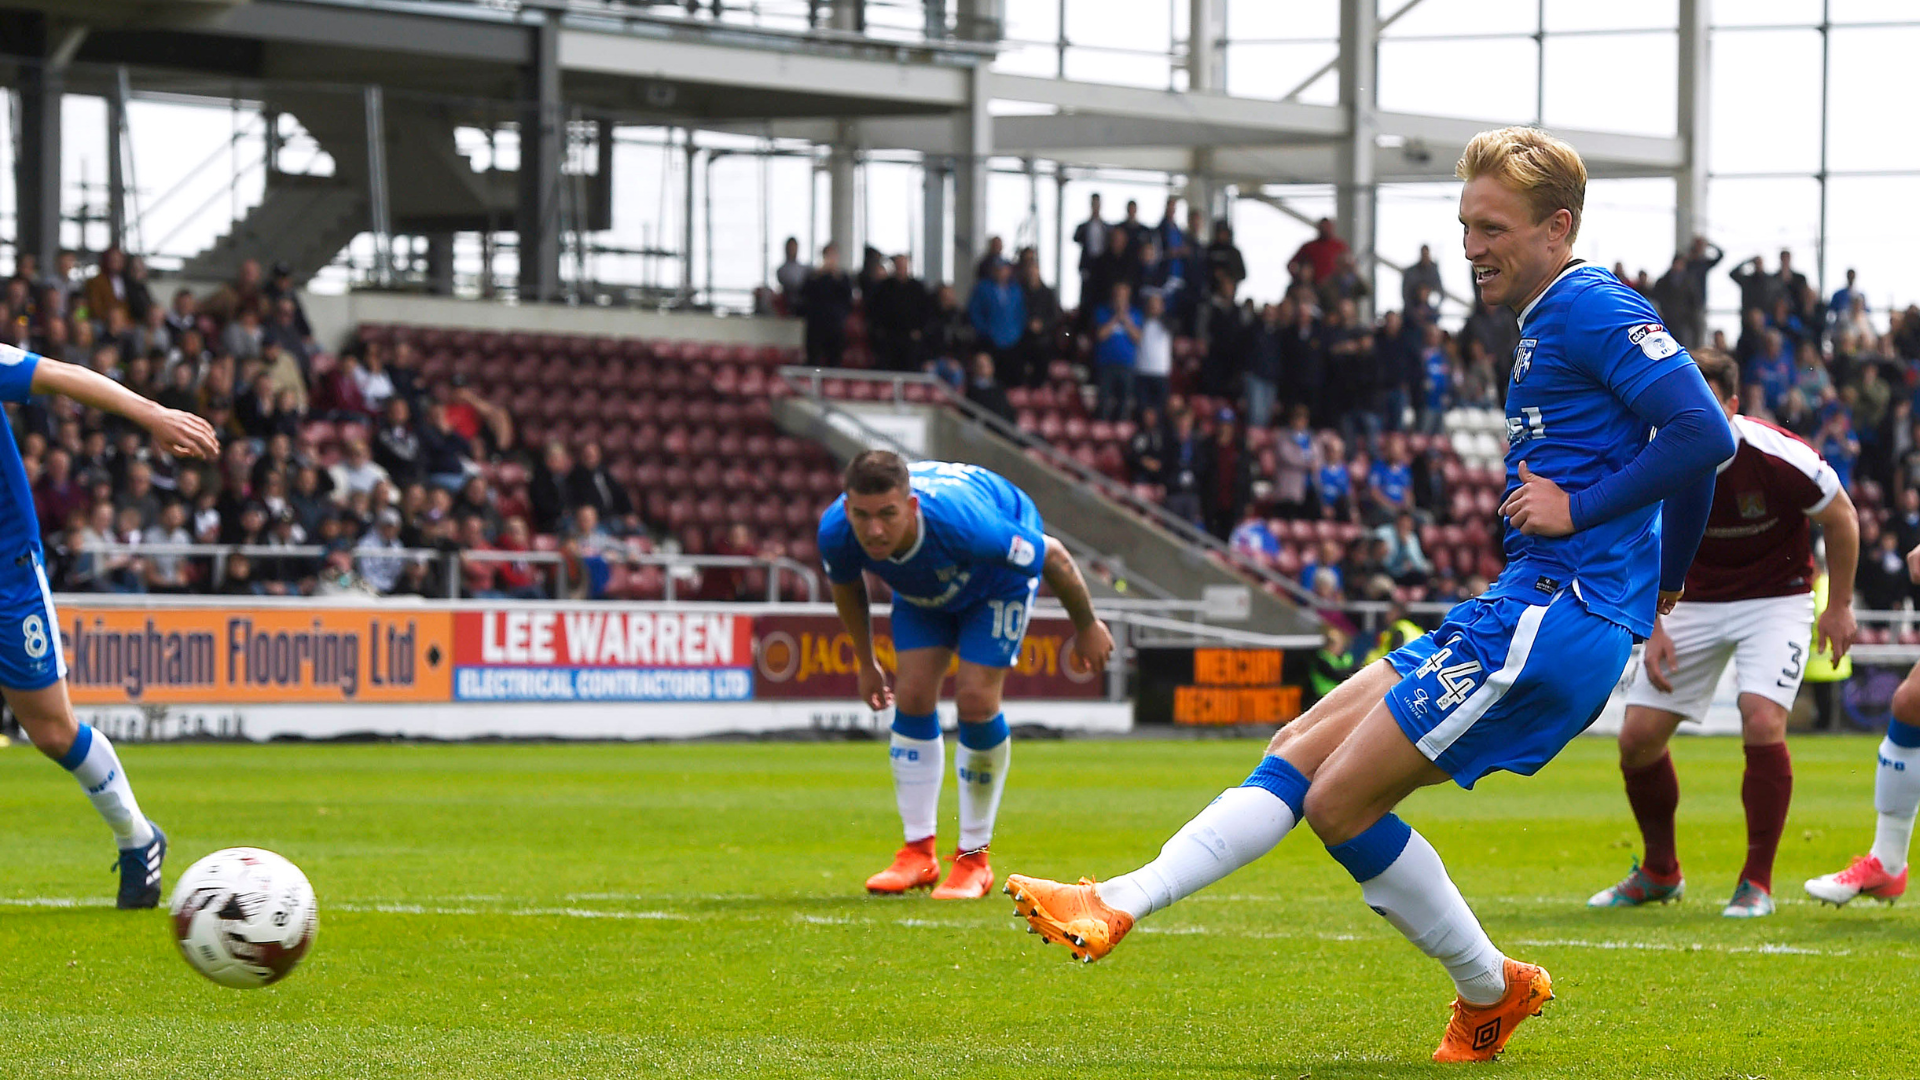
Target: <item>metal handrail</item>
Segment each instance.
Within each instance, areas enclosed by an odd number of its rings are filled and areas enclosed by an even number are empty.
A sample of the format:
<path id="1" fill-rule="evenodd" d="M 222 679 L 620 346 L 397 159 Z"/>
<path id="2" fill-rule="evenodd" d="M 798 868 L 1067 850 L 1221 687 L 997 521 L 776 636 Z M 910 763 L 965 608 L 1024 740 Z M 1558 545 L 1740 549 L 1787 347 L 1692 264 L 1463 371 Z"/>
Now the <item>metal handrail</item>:
<path id="1" fill-rule="evenodd" d="M 677 601 L 674 568 L 765 568 L 768 572 L 768 604 L 780 603 L 780 572 L 796 573 L 806 585 L 808 603 L 819 603 L 819 575 L 798 560 L 782 556 L 702 555 L 619 552 L 609 560 L 626 565 L 652 565 L 666 567 L 664 602 Z M 236 554 L 254 558 L 323 558 L 333 549 L 320 545 L 298 545 L 141 543 L 88 544 L 76 554 L 110 556 L 171 556 L 213 559 L 217 576 L 224 577 L 227 558 Z M 570 587 L 566 556 L 556 551 L 444 550 L 433 548 L 363 548 L 357 546 L 345 549 L 357 560 L 372 558 L 446 562 L 448 599 L 458 598 L 459 583 L 456 571 L 459 562 L 524 562 L 557 567 L 556 588 L 563 597 Z"/>
<path id="2" fill-rule="evenodd" d="M 912 383 L 932 386 L 940 401 L 1028 451 L 1038 452 L 1046 463 L 1110 499 L 1147 516 L 1153 522 L 1189 544 L 1221 557 L 1232 569 L 1285 592 L 1290 599 L 1312 611 L 1312 593 L 1297 582 L 1239 554 L 1217 538 L 1158 505 L 1135 494 L 1130 487 L 1076 461 L 1055 446 L 969 400 L 935 376 L 922 373 L 888 372 L 788 365 L 776 369 L 779 375 L 790 382 L 803 380 L 816 400 L 824 400 L 820 389 L 825 379 L 892 382 L 895 405 L 913 404 L 906 401 L 900 387 Z"/>
<path id="3" fill-rule="evenodd" d="M 818 26 L 791 30 L 770 26 L 691 18 L 652 12 L 627 0 L 603 4 L 589 4 L 571 0 L 519 0 L 510 10 L 476 0 L 384 0 L 371 4 L 366 0 L 299 0 L 304 3 L 327 6 L 382 7 L 397 10 L 441 14 L 523 25 L 529 20 L 555 14 L 570 23 L 589 26 L 617 24 L 629 33 L 651 28 L 654 32 L 690 28 L 715 33 L 765 39 L 775 44 L 790 46 L 795 41 L 875 49 L 925 51 L 991 57 L 998 51 L 992 43 L 952 37 L 929 37 L 923 34 L 907 41 Z"/>

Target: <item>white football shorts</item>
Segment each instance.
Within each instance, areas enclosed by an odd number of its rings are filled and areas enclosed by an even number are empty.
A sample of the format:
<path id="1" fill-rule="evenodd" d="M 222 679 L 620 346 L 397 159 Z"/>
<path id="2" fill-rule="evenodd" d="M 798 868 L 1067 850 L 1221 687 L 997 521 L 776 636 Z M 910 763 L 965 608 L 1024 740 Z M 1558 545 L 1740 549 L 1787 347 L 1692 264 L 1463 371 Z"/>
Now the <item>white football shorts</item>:
<path id="1" fill-rule="evenodd" d="M 1648 681 L 1643 658 L 1637 655 L 1632 665 L 1633 677 L 1625 699 L 1628 706 L 1644 706 L 1678 714 L 1693 722 L 1703 719 L 1729 658 L 1734 661 L 1737 693 L 1758 695 L 1791 710 L 1810 654 L 1814 604 L 1811 593 L 1725 602 L 1681 602 L 1661 622 L 1675 646 L 1674 672 L 1669 676 L 1672 693 L 1660 691 Z"/>

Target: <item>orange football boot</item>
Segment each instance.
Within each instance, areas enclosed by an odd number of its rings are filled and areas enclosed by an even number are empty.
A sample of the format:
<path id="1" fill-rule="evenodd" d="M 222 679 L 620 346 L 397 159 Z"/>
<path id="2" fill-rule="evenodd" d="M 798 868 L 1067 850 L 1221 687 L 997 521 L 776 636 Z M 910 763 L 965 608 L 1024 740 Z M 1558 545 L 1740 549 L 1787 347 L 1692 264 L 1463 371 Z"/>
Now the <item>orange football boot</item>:
<path id="1" fill-rule="evenodd" d="M 866 888 L 871 895 L 900 895 L 912 890 L 932 887 L 940 877 L 939 861 L 935 853 L 935 836 L 906 843 L 897 853 L 891 866 L 867 879 Z"/>
<path id="2" fill-rule="evenodd" d="M 1097 894 L 1094 881 L 1083 877 L 1076 885 L 1012 874 L 1008 878 L 1003 891 L 1015 900 L 1015 912 L 1029 923 L 1029 932 L 1039 934 L 1046 942 L 1066 945 L 1074 958 L 1088 964 L 1107 955 L 1134 926 L 1133 916 L 1105 904 Z"/>
<path id="3" fill-rule="evenodd" d="M 1442 1040 L 1432 1057 L 1435 1062 L 1471 1062 L 1492 1060 L 1503 1049 L 1514 1030 L 1525 1019 L 1539 1014 L 1545 1003 L 1553 998 L 1550 976 L 1544 968 L 1506 958 L 1503 964 L 1507 990 L 1501 1000 L 1489 1006 L 1477 1006 L 1456 998 L 1452 1006 L 1452 1014 Z"/>
<path id="4" fill-rule="evenodd" d="M 992 889 L 995 879 L 989 860 L 988 848 L 983 847 L 958 853 L 951 859 L 952 866 L 946 879 L 932 891 L 931 897 L 936 900 L 973 899 L 984 898 Z"/>

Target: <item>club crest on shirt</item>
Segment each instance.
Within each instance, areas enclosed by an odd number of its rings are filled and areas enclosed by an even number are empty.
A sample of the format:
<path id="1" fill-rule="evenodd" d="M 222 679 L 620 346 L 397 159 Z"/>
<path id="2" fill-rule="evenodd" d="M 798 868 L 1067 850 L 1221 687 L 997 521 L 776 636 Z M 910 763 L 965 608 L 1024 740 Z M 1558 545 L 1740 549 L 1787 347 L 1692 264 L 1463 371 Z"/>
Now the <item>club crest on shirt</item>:
<path id="1" fill-rule="evenodd" d="M 1737 499 L 1738 508 L 1742 519 L 1757 519 L 1764 518 L 1767 514 L 1764 492 L 1743 492 L 1738 494 Z"/>
<path id="2" fill-rule="evenodd" d="M 1523 338 L 1518 343 L 1514 352 L 1514 364 L 1511 377 L 1514 384 L 1518 384 L 1523 381 L 1531 367 L 1531 359 L 1538 344 L 1538 339 L 1532 338 Z"/>

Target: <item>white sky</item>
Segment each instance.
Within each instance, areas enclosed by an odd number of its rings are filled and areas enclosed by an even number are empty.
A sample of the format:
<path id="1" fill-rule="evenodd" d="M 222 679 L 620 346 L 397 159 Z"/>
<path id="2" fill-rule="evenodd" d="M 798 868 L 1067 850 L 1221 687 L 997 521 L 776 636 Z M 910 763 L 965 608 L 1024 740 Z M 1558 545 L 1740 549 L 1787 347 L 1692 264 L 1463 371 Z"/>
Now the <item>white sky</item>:
<path id="1" fill-rule="evenodd" d="M 1746 257 L 1792 248 L 1797 267 L 1817 278 L 1820 141 L 1821 0 L 1718 0 L 1712 37 L 1710 186 L 1706 233 L 1728 252 L 1709 299 L 1721 309 L 1737 301 L 1724 271 Z M 1513 122 L 1535 121 L 1538 0 L 1425 0 L 1386 33 L 1380 46 L 1379 103 L 1383 109 Z M 1544 124 L 1670 136 L 1675 128 L 1676 0 L 1545 0 Z M 149 213 L 139 233 L 149 247 L 180 256 L 204 247 L 261 195 L 259 119 L 252 111 L 136 101 L 130 108 L 135 178 Z M 1920 95 L 1920 27 L 1848 26 L 1878 20 L 1920 20 L 1920 4 L 1909 0 L 1831 0 L 1828 168 L 1837 174 L 1920 170 L 1920 140 L 1911 136 L 1909 111 Z M 764 279 L 763 250 L 776 262 L 787 234 L 812 247 L 826 238 L 826 188 L 803 159 L 726 157 L 713 168 L 713 280 L 724 301 Z M 1920 299 L 1920 175 L 1832 175 L 1828 185 L 1828 292 L 1854 267 L 1877 315 Z M 1228 0 L 1226 87 L 1234 94 L 1274 99 L 1335 55 L 1338 0 Z M 1185 0 L 1067 0 L 1068 74 L 1088 80 L 1165 88 L 1185 81 L 1161 53 L 1184 38 Z M 1673 184 L 1665 179 L 1590 183 L 1580 256 L 1660 273 L 1672 256 Z M 682 164 L 651 145 L 621 145 L 616 156 L 615 227 L 604 242 L 630 247 L 680 245 Z M 1411 261 L 1423 241 L 1432 244 L 1451 288 L 1461 290 L 1454 184 L 1388 185 L 1380 193 L 1377 247 L 1393 261 Z M 864 239 L 885 251 L 920 252 L 922 200 L 918 166 L 877 160 L 866 165 L 859 203 Z M 1269 207 L 1242 200 L 1235 209 L 1236 232 L 1251 271 L 1244 296 L 1271 299 L 1285 286 L 1284 263 L 1309 229 Z M 1016 245 L 1038 240 L 1049 277 L 1055 262 L 1054 180 L 1041 176 L 1036 219 L 1024 176 L 995 174 L 989 187 L 989 229 Z M 104 212 L 104 103 L 70 96 L 65 105 L 67 204 L 78 209 L 82 177 L 95 186 L 87 201 Z M 1010 0 L 1002 70 L 1050 76 L 1057 72 L 1053 45 L 1058 32 L 1055 0 Z M 1158 220 L 1168 178 L 1133 173 L 1070 181 L 1065 199 L 1069 224 L 1084 217 L 1088 193 L 1100 191 L 1113 218 L 1132 196 L 1149 222 Z M 603 279 L 677 284 L 677 263 L 603 257 L 595 266 Z M 1332 213 L 1332 189 L 1274 189 L 1309 214 Z M 706 282 L 704 214 L 696 218 L 695 285 Z M 1329 74 L 1301 95 L 1308 102 L 1332 103 L 1336 80 Z M 12 219 L 11 169 L 0 182 L 0 214 Z M 461 271 L 477 270 L 477 239 L 461 243 Z M 1461 33 L 1526 35 L 1437 42 L 1421 37 Z M 1063 297 L 1078 295 L 1069 251 Z M 752 146 L 752 140 L 703 138 L 704 145 Z M 659 131 L 632 129 L 623 135 L 657 142 Z M 1382 292 L 1397 296 L 1397 282 L 1382 272 Z M 1380 0 L 1388 14 L 1403 0 Z"/>

